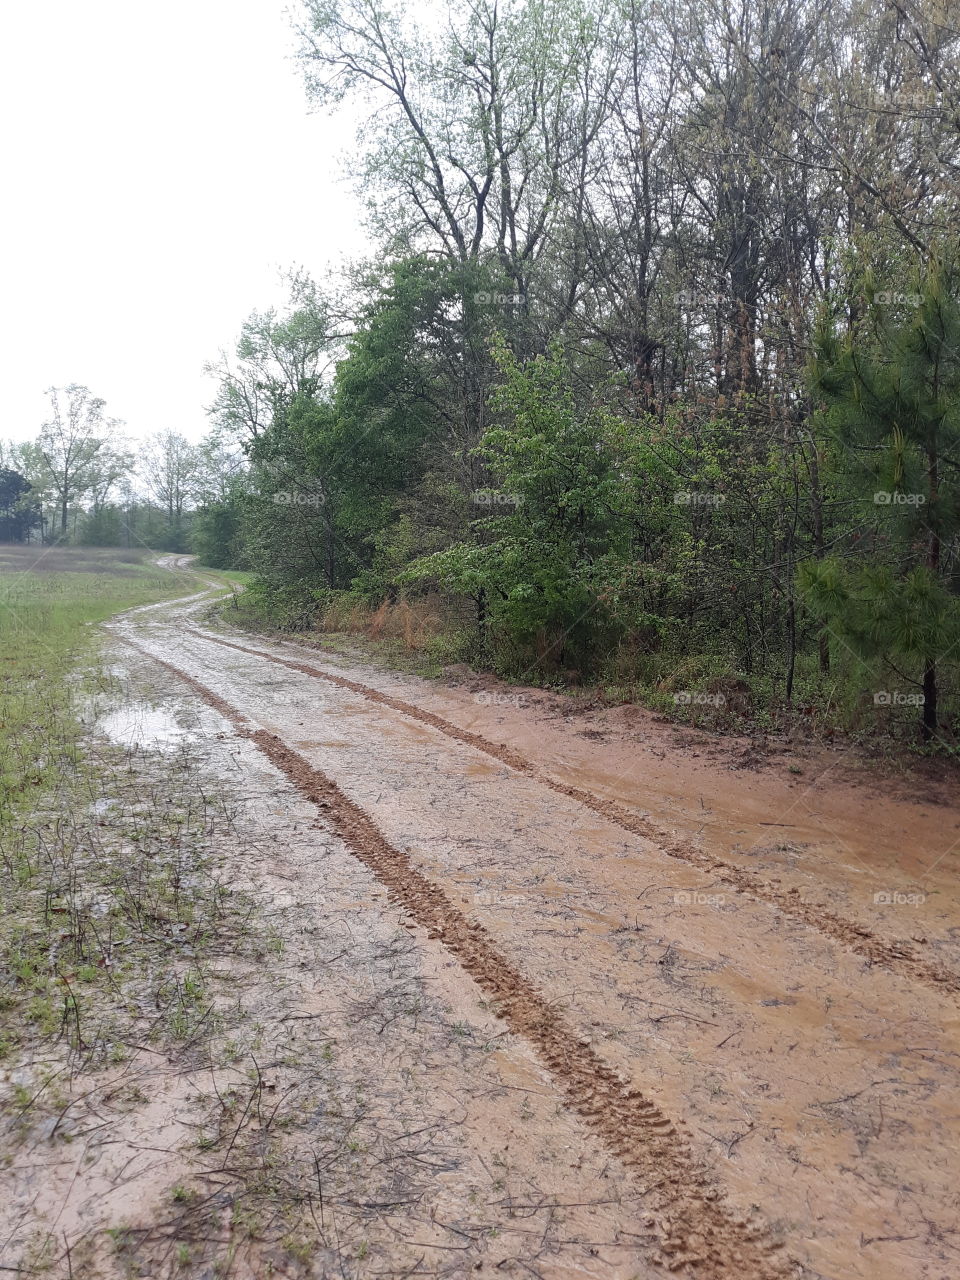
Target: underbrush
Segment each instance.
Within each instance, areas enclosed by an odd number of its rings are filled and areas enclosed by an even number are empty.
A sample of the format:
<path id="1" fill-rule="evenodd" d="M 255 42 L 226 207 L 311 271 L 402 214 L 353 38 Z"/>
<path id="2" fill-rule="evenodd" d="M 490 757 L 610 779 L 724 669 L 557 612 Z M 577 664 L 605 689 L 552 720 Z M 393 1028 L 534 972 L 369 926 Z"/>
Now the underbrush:
<path id="1" fill-rule="evenodd" d="M 914 701 L 916 688 L 890 671 L 886 677 L 874 666 L 845 651 L 833 657 L 829 673 L 821 672 L 817 654 L 798 655 L 791 701 L 786 700 L 783 658 L 772 657 L 766 670 L 745 672 L 729 654 L 682 652 L 682 636 L 662 638 L 659 647 L 624 642 L 591 669 L 582 670 L 560 665 L 557 646 L 543 636 L 532 646 L 488 633 L 481 637 L 469 607 L 435 594 L 374 605 L 358 593 L 314 591 L 308 601 L 293 591 L 288 600 L 254 590 L 243 596 L 229 619 L 253 630 L 303 634 L 324 645 L 338 635 L 366 645 L 389 665 L 435 679 L 448 666 L 464 664 L 514 683 L 546 688 L 610 705 L 639 704 L 675 721 L 722 733 L 798 732 L 820 740 L 854 738 L 880 753 L 907 750 L 948 756 L 957 753 L 956 725 L 960 709 L 960 689 L 954 680 L 941 690 L 941 734 L 932 748 L 919 746 L 919 707 Z"/>
<path id="2" fill-rule="evenodd" d="M 357 593 L 292 588 L 284 590 L 270 589 L 255 580 L 250 588 L 234 599 L 221 615 L 232 624 L 262 634 L 310 636 L 318 640 L 325 636 L 348 635 L 367 640 L 396 667 L 438 677 L 446 665 L 480 661 L 475 634 L 466 626 L 461 613 L 438 596 L 426 596 L 413 601 L 384 602 L 376 606 Z"/>

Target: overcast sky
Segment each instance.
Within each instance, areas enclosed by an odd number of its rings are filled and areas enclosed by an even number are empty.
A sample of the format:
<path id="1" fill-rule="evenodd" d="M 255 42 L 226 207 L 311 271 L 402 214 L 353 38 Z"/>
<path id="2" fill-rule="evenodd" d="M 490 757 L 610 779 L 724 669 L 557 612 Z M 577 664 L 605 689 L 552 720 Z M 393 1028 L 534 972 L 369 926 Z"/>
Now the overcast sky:
<path id="1" fill-rule="evenodd" d="M 4 415 L 0 436 L 20 440 L 34 436 L 46 414 L 45 387 L 80 381 L 107 401 L 108 412 L 126 420 L 131 437 L 171 427 L 195 439 L 207 429 L 204 411 L 213 391 L 200 366 L 233 342 L 244 316 L 281 299 L 280 272 L 299 264 L 320 277 L 328 265 L 364 250 L 356 203 L 339 160 L 352 138 L 322 115 L 311 115 L 292 54 L 293 38 L 282 0 L 170 0 L 160 7 L 121 0 L 49 0 L 7 8 L 0 57 L 2 204 L 0 342 Z"/>

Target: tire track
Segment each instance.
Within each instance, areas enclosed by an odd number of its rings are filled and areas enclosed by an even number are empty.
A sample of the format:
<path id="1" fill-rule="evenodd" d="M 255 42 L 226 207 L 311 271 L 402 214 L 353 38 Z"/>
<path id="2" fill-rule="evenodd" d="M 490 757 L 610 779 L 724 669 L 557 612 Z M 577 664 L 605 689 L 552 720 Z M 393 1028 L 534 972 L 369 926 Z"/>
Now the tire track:
<path id="1" fill-rule="evenodd" d="M 642 1236 L 656 1264 L 706 1280 L 783 1280 L 789 1265 L 778 1253 L 783 1246 L 763 1229 L 735 1213 L 668 1116 L 640 1091 L 632 1088 L 592 1049 L 536 987 L 499 952 L 484 926 L 470 921 L 437 884 L 413 867 L 407 855 L 391 845 L 372 819 L 329 778 L 267 730 L 253 728 L 249 719 L 196 679 L 124 635 L 124 641 L 178 677 L 249 739 L 322 812 L 323 818 L 357 859 L 369 868 L 395 901 L 434 939 L 440 940 L 495 1003 L 495 1011 L 513 1032 L 531 1044 L 572 1108 L 636 1178 L 646 1205 Z"/>
<path id="2" fill-rule="evenodd" d="M 554 780 L 520 753 L 460 727 L 431 712 L 363 684 L 304 663 L 241 645 L 192 627 L 185 628 L 191 635 L 329 682 L 432 727 L 448 737 L 479 750 L 556 793 L 572 799 L 625 830 L 653 842 L 658 849 L 669 856 L 687 862 L 745 896 L 780 910 L 783 914 L 824 935 L 872 963 L 952 997 L 960 996 L 960 976 L 945 967 L 928 962 L 908 945 L 883 941 L 867 928 L 818 905 L 804 901 L 797 888 L 783 889 L 769 881 L 758 880 L 748 871 L 697 848 L 691 841 L 671 837 L 647 819 L 612 800 L 603 799 L 584 789 Z"/>

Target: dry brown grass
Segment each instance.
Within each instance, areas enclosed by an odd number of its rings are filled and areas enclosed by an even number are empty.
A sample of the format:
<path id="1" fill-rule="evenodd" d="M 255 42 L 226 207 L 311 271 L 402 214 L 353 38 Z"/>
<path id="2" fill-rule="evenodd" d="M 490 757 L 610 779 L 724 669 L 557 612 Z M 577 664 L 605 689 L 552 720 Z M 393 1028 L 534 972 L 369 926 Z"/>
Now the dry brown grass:
<path id="1" fill-rule="evenodd" d="M 374 640 L 392 640 L 400 642 L 408 651 L 421 649 L 444 630 L 444 620 L 440 597 L 431 595 L 413 601 L 401 600 L 395 603 L 383 602 L 376 610 L 354 601 L 333 602 L 326 610 L 320 624 L 320 629 L 325 632 L 349 632 L 363 634 Z"/>
<path id="2" fill-rule="evenodd" d="M 66 572 L 97 573 L 109 572 L 121 576 L 136 572 L 136 567 L 144 563 L 149 554 L 146 550 L 109 547 L 67 547 L 13 544 L 0 544 L 0 572 L 62 573 Z"/>

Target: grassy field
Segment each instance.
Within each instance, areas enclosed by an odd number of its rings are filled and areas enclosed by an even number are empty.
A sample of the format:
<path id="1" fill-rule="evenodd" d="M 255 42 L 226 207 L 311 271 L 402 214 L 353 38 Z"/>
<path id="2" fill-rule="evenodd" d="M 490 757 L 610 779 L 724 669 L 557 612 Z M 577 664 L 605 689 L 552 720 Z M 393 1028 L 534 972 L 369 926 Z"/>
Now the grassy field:
<path id="1" fill-rule="evenodd" d="M 185 820 L 172 800 L 146 803 L 143 797 L 176 796 L 176 786 L 131 785 L 131 765 L 101 745 L 95 754 L 80 715 L 93 695 L 113 695 L 117 681 L 100 655 L 101 622 L 125 610 L 195 592 L 197 577 L 159 567 L 148 551 L 1 546 L 0 555 L 0 975 L 0 1062 L 56 1032 L 62 1009 L 64 927 L 75 907 L 74 953 L 66 973 L 80 973 L 85 984 L 110 974 L 87 955 L 97 924 L 81 918 L 83 904 L 123 878 L 125 868 L 106 821 L 89 817 L 91 802 L 111 802 L 122 833 L 137 826 L 138 850 L 152 842 L 164 851 L 172 828 L 180 841 Z M 162 857 L 152 859 L 164 874 L 140 878 L 164 910 L 168 888 Z M 67 995 L 80 1041 L 78 995 Z M 140 891 L 131 898 L 133 915 L 142 908 Z"/>
<path id="2" fill-rule="evenodd" d="M 72 759 L 78 726 L 71 710 L 75 690 L 71 674 L 92 652 L 98 637 L 96 624 L 127 608 L 185 594 L 195 589 L 195 579 L 156 566 L 147 552 L 116 549 L 0 546 L 0 830 L 25 803 Z"/>
<path id="3" fill-rule="evenodd" d="M 254 1058 L 260 1027 L 239 1005 L 238 972 L 247 995 L 280 952 L 271 922 L 245 887 L 235 885 L 237 856 L 252 867 L 259 835 L 248 850 L 234 820 L 241 799 L 223 780 L 227 754 L 213 770 L 206 751 L 187 732 L 174 751 L 115 741 L 96 727 L 106 710 L 178 702 L 177 683 L 130 648 L 101 649 L 100 622 L 126 609 L 196 592 L 197 577 L 158 568 L 147 553 L 2 547 L 0 555 L 0 1144 L 0 1271 L 87 1279 L 167 1273 L 172 1250 L 176 1275 L 213 1275 L 203 1262 L 206 1237 L 222 1235 L 223 1214 L 233 1208 L 224 1275 L 244 1223 L 276 1217 L 277 1177 L 265 1184 L 268 1151 L 258 1130 L 255 1151 L 241 1131 L 264 1087 Z M 64 1213 L 69 1194 L 57 1180 L 71 1142 L 83 1147 L 81 1187 L 99 1158 L 123 1150 L 122 1167 L 166 1166 L 155 1154 L 158 1129 L 177 1125 L 188 1096 L 194 1145 L 188 1144 L 168 1186 L 159 1174 L 151 1216 L 120 1195 L 109 1205 L 110 1178 L 104 1180 L 94 1223 L 86 1208 Z M 227 1206 L 213 1207 L 178 1176 L 210 1161 L 236 1166 L 249 1144 Z M 187 1083 L 198 1066 L 220 1072 L 209 1094 Z M 167 1099 L 158 1122 L 157 1095 Z"/>

